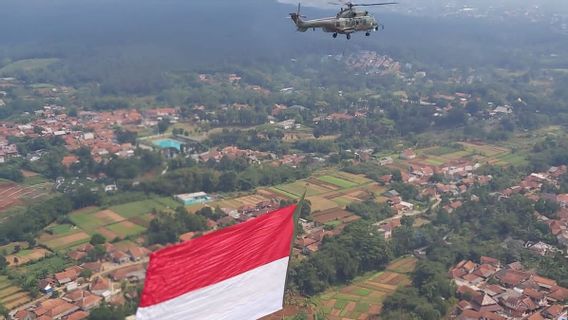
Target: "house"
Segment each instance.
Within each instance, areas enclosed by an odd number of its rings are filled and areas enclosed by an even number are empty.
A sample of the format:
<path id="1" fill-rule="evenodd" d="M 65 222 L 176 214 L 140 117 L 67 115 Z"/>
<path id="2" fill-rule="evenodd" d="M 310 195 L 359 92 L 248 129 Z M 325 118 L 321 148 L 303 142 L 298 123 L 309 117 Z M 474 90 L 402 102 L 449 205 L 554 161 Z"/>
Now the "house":
<path id="1" fill-rule="evenodd" d="M 295 124 L 295 119 L 290 119 L 277 123 L 276 125 L 280 128 L 285 129 L 283 130 L 288 130 L 294 128 Z"/>
<path id="2" fill-rule="evenodd" d="M 100 296 L 105 296 L 107 291 L 108 292 L 112 290 L 111 282 L 106 278 L 102 277 L 99 276 L 91 282 L 89 286 L 89 290 L 94 294 Z"/>
<path id="3" fill-rule="evenodd" d="M 62 298 L 64 300 L 71 303 L 75 303 L 75 302 L 79 301 L 85 297 L 92 294 L 84 290 L 80 289 L 76 289 L 76 290 L 71 291 L 64 295 Z"/>
<path id="4" fill-rule="evenodd" d="M 104 187 L 104 191 L 107 193 L 110 192 L 114 192 L 118 190 L 118 188 L 116 184 L 109 184 L 111 185 L 107 185 Z"/>
<path id="5" fill-rule="evenodd" d="M 60 286 L 76 280 L 79 276 L 79 272 L 76 271 L 78 270 L 70 269 L 69 268 L 62 272 L 60 272 L 55 274 L 55 278 Z"/>
<path id="6" fill-rule="evenodd" d="M 564 307 L 558 304 L 554 304 L 542 311 L 543 316 L 544 316 L 549 319 L 560 320 L 567 320 L 568 318 L 568 310 Z"/>
<path id="7" fill-rule="evenodd" d="M 416 153 L 411 149 L 406 149 L 399 155 L 400 159 L 405 160 L 412 160 L 416 158 Z"/>
<path id="8" fill-rule="evenodd" d="M 509 269 L 507 270 L 502 270 L 496 273 L 495 277 L 503 284 L 509 287 L 515 287 L 522 283 L 530 278 L 531 275 L 527 273 L 520 271 Z"/>
<path id="9" fill-rule="evenodd" d="M 391 158 L 393 157 L 384 157 L 379 160 L 379 164 L 382 166 L 384 166 L 394 163 L 393 159 Z"/>
<path id="10" fill-rule="evenodd" d="M 530 297 L 522 296 L 513 297 L 513 296 L 500 300 L 507 314 L 511 315 L 513 317 L 518 318 L 525 317 L 531 314 L 536 310 L 540 308 Z"/>
<path id="11" fill-rule="evenodd" d="M 504 309 L 498 304 L 499 303 L 487 294 L 483 293 L 472 298 L 472 305 L 473 309 L 478 311 L 481 312 L 500 312 Z"/>
<path id="12" fill-rule="evenodd" d="M 79 307 L 64 300 L 60 298 L 46 300 L 40 303 L 37 308 L 33 310 L 33 311 L 40 320 L 42 316 L 51 318 L 52 319 L 60 319 L 80 309 Z"/>
<path id="13" fill-rule="evenodd" d="M 33 320 L 35 319 L 35 315 L 30 311 L 26 310 L 20 310 L 14 314 L 13 319 L 16 320 Z"/>
<path id="14" fill-rule="evenodd" d="M 119 264 L 123 264 L 129 262 L 131 257 L 122 251 L 118 250 L 114 250 L 108 254 L 109 258 L 115 263 Z"/>
<path id="15" fill-rule="evenodd" d="M 556 200 L 562 208 L 567 208 L 568 206 L 568 194 L 560 194 L 556 196 Z"/>
<path id="16" fill-rule="evenodd" d="M 87 312 L 83 311 L 77 311 L 69 315 L 66 319 L 67 320 L 80 320 L 87 319 L 89 315 Z"/>
<path id="17" fill-rule="evenodd" d="M 79 306 L 81 310 L 86 311 L 88 311 L 97 307 L 101 304 L 102 300 L 101 296 L 95 295 L 88 295 L 77 302 L 77 306 Z"/>
<path id="18" fill-rule="evenodd" d="M 501 265 L 499 260 L 494 258 L 485 256 L 481 256 L 480 259 L 481 264 L 486 264 L 491 265 L 497 268 L 500 268 Z"/>
<path id="19" fill-rule="evenodd" d="M 134 248 L 129 248 L 126 253 L 129 255 L 131 260 L 134 261 L 139 261 L 146 257 L 150 255 L 151 251 L 143 247 L 132 247 Z"/>
<path id="20" fill-rule="evenodd" d="M 44 293 L 45 294 L 51 294 L 53 291 L 56 284 L 57 283 L 55 279 L 51 278 L 44 278 L 46 279 L 41 279 L 38 284 L 38 285 L 40 292 Z"/>
<path id="21" fill-rule="evenodd" d="M 128 280 L 132 282 L 136 282 L 145 279 L 146 274 L 144 266 L 140 265 L 134 265 L 123 268 L 119 269 L 111 273 L 110 274 L 111 280 L 119 282 L 124 280 Z"/>
<path id="22" fill-rule="evenodd" d="M 457 320 L 506 320 L 508 319 L 504 317 L 492 312 L 481 312 L 473 310 L 464 310 L 457 318 Z"/>
<path id="23" fill-rule="evenodd" d="M 83 268 L 89 270 L 94 273 L 98 273 L 103 271 L 104 269 L 103 264 L 100 262 L 86 262 L 88 263 L 84 263 L 80 266 Z"/>
<path id="24" fill-rule="evenodd" d="M 207 193 L 203 192 L 195 192 L 197 193 L 183 194 L 175 195 L 175 198 L 180 201 L 186 206 L 196 204 L 203 203 L 207 202 L 211 200 L 211 198 Z"/>

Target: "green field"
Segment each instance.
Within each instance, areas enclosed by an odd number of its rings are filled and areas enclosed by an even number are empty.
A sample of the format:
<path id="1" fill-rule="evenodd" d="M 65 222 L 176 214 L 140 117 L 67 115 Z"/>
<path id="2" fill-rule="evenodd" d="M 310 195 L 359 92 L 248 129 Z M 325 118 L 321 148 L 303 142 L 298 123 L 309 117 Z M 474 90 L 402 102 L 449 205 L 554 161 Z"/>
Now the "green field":
<path id="1" fill-rule="evenodd" d="M 44 177 L 40 175 L 35 175 L 37 176 L 27 177 L 25 178 L 22 184 L 23 185 L 27 186 L 31 186 L 48 182 L 50 181 Z"/>
<path id="2" fill-rule="evenodd" d="M 140 234 L 146 230 L 145 228 L 136 224 L 132 223 L 119 222 L 119 223 L 114 224 L 106 226 L 106 230 L 107 229 L 111 231 L 121 238 L 125 238 L 132 235 L 136 235 Z"/>
<path id="3" fill-rule="evenodd" d="M 318 180 L 335 185 L 344 189 L 345 189 L 357 186 L 359 184 L 349 181 L 329 175 L 324 175 L 326 176 L 321 176 L 317 178 Z"/>
<path id="4" fill-rule="evenodd" d="M 320 194 L 331 191 L 331 190 L 318 186 L 311 184 L 307 184 L 305 180 L 300 180 L 289 184 L 279 185 L 275 187 L 277 189 L 296 196 L 296 197 L 300 197 L 306 190 L 306 196 L 312 196 Z"/>
<path id="5" fill-rule="evenodd" d="M 47 229 L 55 235 L 62 235 L 67 234 L 72 232 L 73 225 L 69 224 L 63 224 L 59 225 L 56 225 L 48 227 Z"/>
<path id="6" fill-rule="evenodd" d="M 162 198 L 148 199 L 110 207 L 109 209 L 115 212 L 123 217 L 127 219 L 149 213 L 154 209 L 159 210 L 163 210 L 168 207 L 172 209 L 182 205 L 181 202 L 178 202 L 171 198 L 167 197 Z"/>
<path id="7" fill-rule="evenodd" d="M 506 154 L 502 156 L 497 157 L 498 163 L 496 164 L 507 164 L 515 166 L 522 166 L 527 164 L 528 162 L 526 158 L 521 154 L 513 153 L 509 154 Z"/>
<path id="8" fill-rule="evenodd" d="M 275 187 L 272 187 L 268 189 L 273 192 L 281 195 L 288 198 L 293 199 L 298 199 L 302 196 L 300 195 L 293 194 L 283 190 L 279 189 Z"/>
<path id="9" fill-rule="evenodd" d="M 15 73 L 23 71 L 32 71 L 36 69 L 42 69 L 47 67 L 59 61 L 59 59 L 53 58 L 47 58 L 45 59 L 30 59 L 20 60 L 9 64 L 0 69 L 0 75 L 5 75 L 9 76 Z"/>
<path id="10" fill-rule="evenodd" d="M 106 224 L 95 216 L 95 213 L 99 211 L 99 208 L 89 208 L 87 209 L 80 210 L 69 215 L 70 220 L 77 226 L 89 233 L 93 233 L 95 229 Z"/>
<path id="11" fill-rule="evenodd" d="M 59 256 L 54 256 L 50 257 L 29 265 L 27 265 L 21 268 L 17 269 L 19 273 L 31 275 L 35 275 L 43 271 L 43 270 L 47 270 L 49 275 L 64 270 L 69 264 L 65 260 L 65 259 Z"/>
<path id="12" fill-rule="evenodd" d="M 367 184 L 372 182 L 373 181 L 369 179 L 362 175 L 357 175 L 341 171 L 334 171 L 334 172 L 327 174 L 344 180 L 347 180 L 359 185 Z"/>
<path id="13" fill-rule="evenodd" d="M 463 151 L 461 150 L 453 147 L 443 146 L 437 146 L 439 147 L 435 147 L 425 150 L 424 149 L 424 153 L 428 155 L 438 156 L 442 156 L 448 154 L 460 151 Z"/>

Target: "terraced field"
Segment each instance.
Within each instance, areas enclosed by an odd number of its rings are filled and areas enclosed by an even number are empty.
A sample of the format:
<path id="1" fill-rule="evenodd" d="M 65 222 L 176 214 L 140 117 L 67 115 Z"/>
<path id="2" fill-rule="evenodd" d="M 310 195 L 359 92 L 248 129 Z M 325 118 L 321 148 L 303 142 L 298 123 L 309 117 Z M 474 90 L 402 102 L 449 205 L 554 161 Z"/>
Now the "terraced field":
<path id="1" fill-rule="evenodd" d="M 345 287 L 329 290 L 318 297 L 318 307 L 325 312 L 327 320 L 359 319 L 363 320 L 375 318 L 380 314 L 382 307 L 382 301 L 388 296 L 394 293 L 399 287 L 411 284 L 409 273 L 413 272 L 417 261 L 412 257 L 408 257 L 391 262 L 385 271 L 355 281 L 350 285 Z"/>
<path id="2" fill-rule="evenodd" d="M 3 306 L 9 310 L 26 303 L 31 301 L 31 297 L 24 291 L 20 288 L 16 286 L 5 276 L 0 276 L 0 302 Z"/>

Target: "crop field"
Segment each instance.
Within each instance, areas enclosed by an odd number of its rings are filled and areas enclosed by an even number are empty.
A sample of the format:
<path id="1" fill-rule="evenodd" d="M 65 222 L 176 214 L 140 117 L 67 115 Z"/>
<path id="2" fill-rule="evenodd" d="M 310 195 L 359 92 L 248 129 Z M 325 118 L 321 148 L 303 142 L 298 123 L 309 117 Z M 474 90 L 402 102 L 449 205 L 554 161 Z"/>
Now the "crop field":
<path id="1" fill-rule="evenodd" d="M 313 220 L 321 224 L 326 224 L 330 222 L 339 221 L 343 223 L 347 222 L 351 222 L 360 218 L 350 212 L 337 208 L 334 209 L 331 209 L 323 211 L 316 212 L 312 214 Z"/>
<path id="2" fill-rule="evenodd" d="M 28 293 L 12 283 L 6 276 L 0 276 L 0 304 L 9 310 L 26 303 L 32 300 Z"/>
<path id="3" fill-rule="evenodd" d="M 392 294 L 401 286 L 409 285 L 411 281 L 408 274 L 414 270 L 416 262 L 415 258 L 405 258 L 394 261 L 388 266 L 386 271 L 356 280 L 350 285 L 345 287 L 332 289 L 327 291 L 318 297 L 318 308 L 326 313 L 326 319 L 332 320 L 353 319 L 367 319 L 374 318 L 380 314 L 382 307 L 382 301 L 388 296 Z"/>
<path id="4" fill-rule="evenodd" d="M 69 216 L 71 221 L 76 225 L 88 233 L 94 233 L 94 230 L 102 226 L 115 222 L 113 218 L 120 217 L 119 215 L 110 210 L 99 211 L 95 208 L 88 210 L 82 210 L 73 213 Z M 121 219 L 124 220 L 124 218 Z"/>
<path id="5" fill-rule="evenodd" d="M 331 200 L 325 198 L 321 196 L 314 196 L 312 197 L 307 197 L 307 199 L 311 202 L 311 206 L 312 212 L 323 211 L 336 208 L 338 207 L 337 203 Z"/>
<path id="6" fill-rule="evenodd" d="M 9 182 L 0 182 L 0 211 L 8 209 L 15 206 L 22 205 L 27 200 L 36 200 L 40 198 L 49 194 L 50 190 L 51 184 L 47 183 L 42 183 L 29 186 L 21 185 L 15 183 Z"/>
<path id="7" fill-rule="evenodd" d="M 261 202 L 269 201 L 273 199 L 287 199 L 289 198 L 277 193 L 273 190 L 259 189 L 255 194 L 229 199 L 225 199 L 218 201 L 212 203 L 211 206 L 218 206 L 221 208 L 233 209 L 236 210 L 244 206 L 254 206 Z"/>
<path id="8" fill-rule="evenodd" d="M 325 187 L 313 184 L 310 184 L 302 180 L 300 180 L 295 182 L 287 184 L 277 186 L 273 189 L 278 192 L 282 191 L 286 194 L 290 194 L 296 197 L 300 197 L 306 190 L 306 196 L 312 196 L 322 194 L 333 190 L 331 190 Z"/>
<path id="9" fill-rule="evenodd" d="M 51 254 L 49 250 L 42 248 L 37 248 L 33 249 L 28 249 L 19 251 L 18 253 L 6 256 L 6 259 L 10 267 L 18 266 L 29 262 L 38 260 L 43 258 Z"/>
<path id="10" fill-rule="evenodd" d="M 42 244 L 55 251 L 59 251 L 88 242 L 90 239 L 90 235 L 79 229 L 75 229 L 71 231 L 62 235 L 53 235 L 43 234 L 39 237 L 38 241 Z"/>
<path id="11" fill-rule="evenodd" d="M 393 166 L 403 169 L 410 163 L 419 166 L 433 166 L 440 167 L 446 165 L 450 165 L 458 161 L 469 161 L 483 164 L 485 163 L 502 166 L 509 165 L 521 165 L 526 164 L 526 157 L 521 153 L 512 153 L 511 149 L 504 147 L 482 143 L 474 142 L 461 142 L 463 150 L 455 148 L 440 146 L 417 150 L 418 158 L 408 161 L 397 161 Z"/>
<path id="12" fill-rule="evenodd" d="M 357 186 L 359 184 L 330 175 L 325 175 L 327 176 L 321 176 L 316 179 L 318 179 L 325 182 L 330 183 L 337 186 L 342 188 L 345 189 Z"/>
<path id="13" fill-rule="evenodd" d="M 363 176 L 365 175 L 358 175 L 345 172 L 341 171 L 334 171 L 332 175 L 336 177 L 350 181 L 358 185 L 361 185 L 370 183 L 373 181 Z"/>

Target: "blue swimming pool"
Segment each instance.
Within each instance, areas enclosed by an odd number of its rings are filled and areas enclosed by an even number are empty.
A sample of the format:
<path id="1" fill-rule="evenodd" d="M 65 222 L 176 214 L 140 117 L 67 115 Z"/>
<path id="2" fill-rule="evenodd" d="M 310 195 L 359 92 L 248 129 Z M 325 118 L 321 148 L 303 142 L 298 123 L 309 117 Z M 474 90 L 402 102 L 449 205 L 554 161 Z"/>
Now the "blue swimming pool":
<path id="1" fill-rule="evenodd" d="M 153 141 L 153 144 L 163 149 L 172 148 L 174 148 L 181 152 L 181 148 L 182 142 L 172 139 L 159 139 L 161 140 L 157 140 Z"/>

